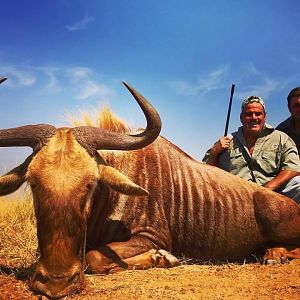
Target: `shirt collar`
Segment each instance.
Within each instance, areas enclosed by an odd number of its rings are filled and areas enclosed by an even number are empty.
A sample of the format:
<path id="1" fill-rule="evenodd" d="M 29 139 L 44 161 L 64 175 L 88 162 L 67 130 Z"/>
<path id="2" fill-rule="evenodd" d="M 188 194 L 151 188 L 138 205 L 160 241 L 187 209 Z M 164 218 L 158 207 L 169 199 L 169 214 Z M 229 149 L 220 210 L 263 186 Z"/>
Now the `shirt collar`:
<path id="1" fill-rule="evenodd" d="M 268 136 L 269 134 L 275 130 L 272 126 L 266 123 L 263 129 L 260 134 L 259 133 L 258 139 L 264 137 Z M 243 126 L 240 126 L 238 129 L 237 135 L 238 139 L 242 142 L 243 145 L 246 145 L 245 139 L 243 133 L 243 129 L 242 131 Z"/>
<path id="2" fill-rule="evenodd" d="M 265 133 L 269 133 L 275 130 L 273 127 L 274 126 L 268 125 L 270 124 L 265 123 L 264 127 L 260 135 L 261 137 L 261 135 L 265 135 Z M 243 126 L 240 126 L 238 129 L 238 133 L 243 135 L 243 129 L 242 131 Z"/>

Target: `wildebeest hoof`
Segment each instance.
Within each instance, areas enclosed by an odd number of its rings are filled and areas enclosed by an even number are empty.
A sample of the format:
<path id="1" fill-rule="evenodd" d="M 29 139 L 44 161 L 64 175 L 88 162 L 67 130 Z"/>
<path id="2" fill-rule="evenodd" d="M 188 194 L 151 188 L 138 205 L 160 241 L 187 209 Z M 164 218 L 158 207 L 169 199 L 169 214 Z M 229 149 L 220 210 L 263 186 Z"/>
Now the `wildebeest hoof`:
<path id="1" fill-rule="evenodd" d="M 263 264 L 268 265 L 276 265 L 281 264 L 288 263 L 288 259 L 286 257 L 282 257 L 279 259 L 267 259 L 263 261 Z"/>
<path id="2" fill-rule="evenodd" d="M 267 250 L 263 258 L 263 264 L 269 265 L 273 265 L 280 264 L 288 262 L 287 255 L 287 251 L 285 248 L 281 247 L 275 247 L 277 248 L 273 248 L 267 249 Z"/>
<path id="3" fill-rule="evenodd" d="M 148 252 L 152 253 L 152 260 L 155 267 L 166 267 L 168 268 L 180 265 L 180 263 L 178 259 L 173 255 L 167 251 L 162 249 L 158 250 L 152 249 Z"/>
<path id="4" fill-rule="evenodd" d="M 274 259 L 267 259 L 262 262 L 266 265 L 277 265 L 281 263 L 282 262 Z"/>

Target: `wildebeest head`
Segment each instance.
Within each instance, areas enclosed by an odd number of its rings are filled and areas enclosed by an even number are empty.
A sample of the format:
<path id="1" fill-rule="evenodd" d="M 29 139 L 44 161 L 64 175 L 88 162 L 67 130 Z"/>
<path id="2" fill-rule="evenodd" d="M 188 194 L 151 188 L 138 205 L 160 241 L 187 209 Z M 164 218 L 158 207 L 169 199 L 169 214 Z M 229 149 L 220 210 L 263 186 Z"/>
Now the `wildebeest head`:
<path id="1" fill-rule="evenodd" d="M 84 286 L 83 263 L 85 231 L 94 193 L 99 181 L 120 192 L 131 195 L 148 195 L 147 191 L 134 183 L 114 168 L 107 166 L 96 150 L 132 150 L 142 148 L 153 142 L 159 134 L 161 127 L 160 117 L 154 108 L 136 90 L 124 83 L 141 107 L 147 120 L 147 128 L 141 133 L 137 135 L 122 134 L 110 132 L 94 127 L 56 128 L 49 125 L 31 125 L 10 129 L 0 130 L 0 146 L 4 147 L 15 146 L 29 146 L 33 148 L 33 154 L 26 159 L 24 163 L 0 178 L 0 195 L 8 194 L 18 189 L 26 180 L 31 186 L 37 223 L 37 232 L 40 255 L 35 271 L 30 281 L 30 285 L 33 290 L 53 298 L 59 298 L 80 291 Z"/>

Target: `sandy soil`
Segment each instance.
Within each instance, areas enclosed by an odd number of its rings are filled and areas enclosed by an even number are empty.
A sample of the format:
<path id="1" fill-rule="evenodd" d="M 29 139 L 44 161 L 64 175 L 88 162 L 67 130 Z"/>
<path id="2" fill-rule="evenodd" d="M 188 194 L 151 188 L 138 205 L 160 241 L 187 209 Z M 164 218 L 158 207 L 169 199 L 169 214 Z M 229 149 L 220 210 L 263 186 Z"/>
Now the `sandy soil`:
<path id="1" fill-rule="evenodd" d="M 102 276 L 92 276 L 86 275 L 87 287 L 81 294 L 67 297 L 63 299 L 116 299 L 120 300 L 125 299 L 232 299 L 258 299 L 262 300 L 279 299 L 300 299 L 300 260 L 295 260 L 283 265 L 269 266 L 265 266 L 255 263 L 240 265 L 235 264 L 211 265 L 184 265 L 169 269 L 153 269 L 142 271 L 127 271 L 115 274 Z M 41 299 L 45 300 L 46 298 L 35 295 L 28 290 L 27 280 L 32 270 L 13 270 L 2 265 L 0 276 L 0 300 L 15 299 Z"/>

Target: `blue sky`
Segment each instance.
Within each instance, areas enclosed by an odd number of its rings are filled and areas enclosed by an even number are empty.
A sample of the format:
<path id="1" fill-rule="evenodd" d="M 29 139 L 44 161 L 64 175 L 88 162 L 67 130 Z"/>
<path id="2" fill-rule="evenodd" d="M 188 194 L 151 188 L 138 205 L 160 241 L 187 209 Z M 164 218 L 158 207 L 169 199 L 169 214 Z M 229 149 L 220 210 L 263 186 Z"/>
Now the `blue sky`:
<path id="1" fill-rule="evenodd" d="M 155 1 L 141 0 L 87 0 L 1 1 L 0 10 L 0 75 L 10 78 L 0 86 L 0 128 L 9 128 L 28 124 L 47 123 L 59 126 L 66 126 L 65 114 L 78 115 L 80 111 L 92 111 L 100 108 L 107 103 L 117 115 L 136 127 L 145 126 L 145 120 L 136 103 L 122 85 L 122 80 L 127 81 L 144 95 L 159 111 L 163 124 L 162 134 L 189 154 L 200 160 L 214 141 L 223 134 L 232 82 L 236 85 L 229 130 L 234 131 L 239 125 L 239 115 L 241 99 L 254 94 L 261 96 L 266 102 L 268 123 L 275 125 L 287 117 L 286 96 L 291 89 L 300 85 L 300 2 L 296 0 L 214 0 Z M 0 170 L 7 170 L 23 160 L 30 149 L 10 148 L 0 148 Z"/>

